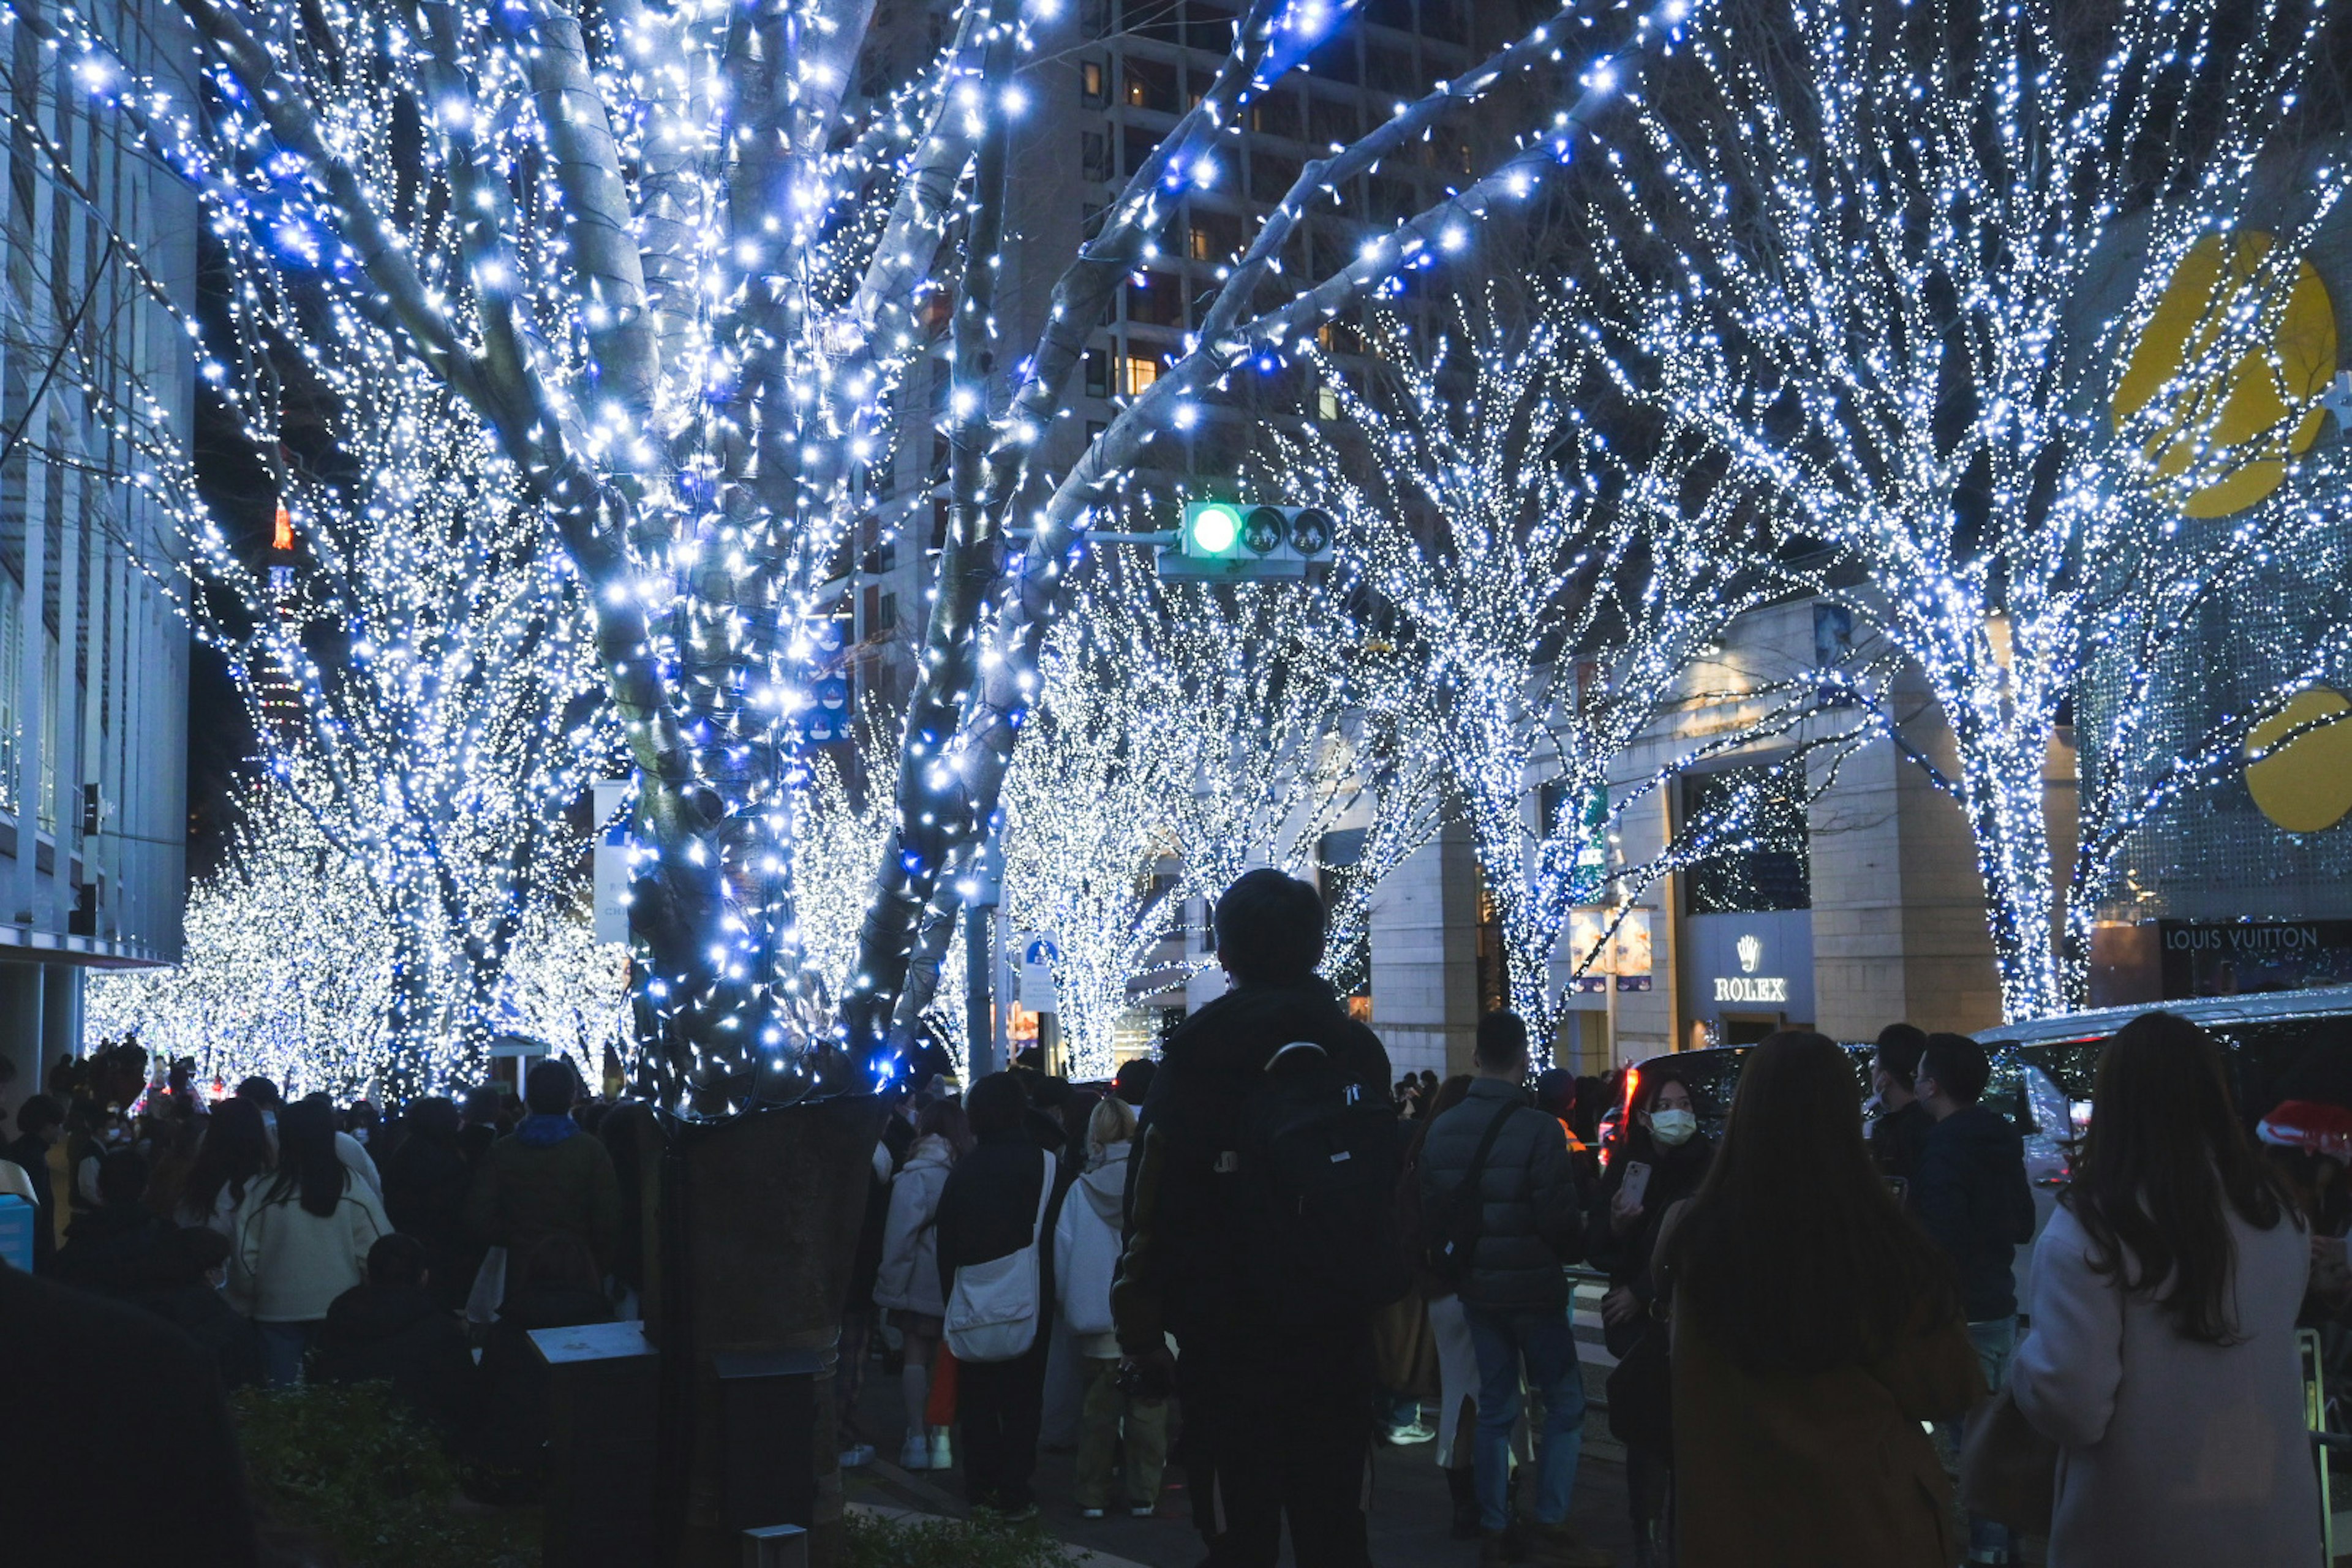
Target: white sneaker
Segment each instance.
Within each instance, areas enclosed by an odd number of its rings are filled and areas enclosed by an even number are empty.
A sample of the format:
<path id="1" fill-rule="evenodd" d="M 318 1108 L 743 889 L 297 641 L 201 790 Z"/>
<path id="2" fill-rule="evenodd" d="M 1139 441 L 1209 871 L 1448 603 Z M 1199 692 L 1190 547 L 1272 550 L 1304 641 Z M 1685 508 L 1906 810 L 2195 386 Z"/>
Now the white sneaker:
<path id="1" fill-rule="evenodd" d="M 1100 1507 L 1086 1507 L 1079 1510 L 1080 1516 L 1083 1520 L 1095 1521 L 1104 1519 L 1107 1515 L 1107 1509 Z"/>
<path id="2" fill-rule="evenodd" d="M 839 1460 L 840 1468 L 845 1469 L 861 1468 L 872 1462 L 876 1456 L 876 1448 L 870 1444 L 856 1443 L 840 1450 Z"/>
<path id="3" fill-rule="evenodd" d="M 1130 1517 L 1140 1519 L 1153 1518 L 1157 1516 L 1157 1506 L 1152 1504 L 1132 1504 L 1128 1510 Z"/>
<path id="4" fill-rule="evenodd" d="M 931 1446 L 925 1435 L 919 1431 L 908 1433 L 903 1443 L 898 1462 L 901 1468 L 908 1471 L 924 1471 L 931 1468 Z"/>
<path id="5" fill-rule="evenodd" d="M 946 1471 L 953 1468 L 953 1459 L 949 1431 L 945 1428 L 938 1428 L 932 1433 L 929 1441 L 929 1468 L 935 1471 Z"/>

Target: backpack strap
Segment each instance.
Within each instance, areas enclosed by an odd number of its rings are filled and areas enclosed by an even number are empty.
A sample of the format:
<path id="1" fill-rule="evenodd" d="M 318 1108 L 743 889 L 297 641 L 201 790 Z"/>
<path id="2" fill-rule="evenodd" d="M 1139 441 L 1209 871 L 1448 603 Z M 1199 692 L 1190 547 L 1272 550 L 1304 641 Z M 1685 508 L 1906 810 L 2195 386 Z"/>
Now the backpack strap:
<path id="1" fill-rule="evenodd" d="M 1520 1108 L 1515 1100 L 1507 1102 L 1485 1131 L 1463 1181 L 1456 1188 L 1456 1196 L 1471 1194 L 1476 1190 L 1500 1132 L 1513 1112 Z"/>

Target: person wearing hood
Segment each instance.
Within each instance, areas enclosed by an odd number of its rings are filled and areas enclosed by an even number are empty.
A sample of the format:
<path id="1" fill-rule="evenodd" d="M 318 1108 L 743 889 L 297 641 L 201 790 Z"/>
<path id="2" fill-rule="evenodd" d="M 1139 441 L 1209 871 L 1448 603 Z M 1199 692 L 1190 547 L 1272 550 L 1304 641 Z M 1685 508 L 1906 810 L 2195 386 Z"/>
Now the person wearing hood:
<path id="1" fill-rule="evenodd" d="M 1109 1296 L 1122 1247 L 1122 1205 L 1138 1112 L 1115 1096 L 1097 1102 L 1087 1127 L 1087 1165 L 1062 1206 L 1055 1240 L 1060 1305 L 1081 1356 L 1084 1389 L 1076 1465 L 1076 1499 L 1083 1518 L 1103 1518 L 1110 1506 L 1114 1447 L 1124 1437 L 1126 1510 L 1137 1519 L 1156 1513 L 1167 1454 L 1168 1407 L 1166 1399 L 1132 1396 L 1118 1388 L 1119 1348 Z"/>
<path id="2" fill-rule="evenodd" d="M 149 1177 L 149 1162 L 134 1149 L 118 1148 L 104 1156 L 98 1179 L 101 1205 L 78 1217 L 53 1264 L 59 1280 L 121 1298 L 133 1298 L 158 1284 L 162 1247 L 175 1236 L 175 1227 L 152 1212 L 143 1202 Z"/>
<path id="3" fill-rule="evenodd" d="M 432 1292 L 427 1248 L 415 1237 L 396 1233 L 379 1238 L 369 1250 L 365 1282 L 340 1295 L 329 1307 L 313 1367 L 320 1382 L 343 1384 L 386 1380 L 401 1398 L 444 1430 L 456 1430 L 465 1423 L 474 1370 L 463 1321 Z"/>
<path id="4" fill-rule="evenodd" d="M 889 1312 L 903 1339 L 904 1361 L 900 1375 L 907 1426 L 899 1461 L 905 1469 L 949 1471 L 954 1464 L 949 1429 L 926 1423 L 933 1373 L 944 1328 L 945 1295 L 939 1266 L 937 1225 L 940 1197 L 954 1162 L 972 1146 L 971 1131 L 961 1102 L 939 1099 L 921 1108 L 905 1162 L 891 1179 L 881 1254 L 872 1294 L 876 1304 Z"/>
<path id="5" fill-rule="evenodd" d="M 578 1093 L 578 1080 L 569 1062 L 549 1058 L 531 1068 L 525 1084 L 529 1113 L 511 1135 L 496 1142 L 476 1170 L 467 1202 L 467 1227 L 481 1245 L 506 1247 L 510 1262 L 527 1257 L 548 1237 L 563 1233 L 580 1238 L 593 1257 L 599 1273 L 609 1272 L 617 1249 L 620 1224 L 620 1191 L 611 1155 L 601 1142 L 586 1133 L 570 1113 Z"/>
<path id="6" fill-rule="evenodd" d="M 1988 1391 L 1999 1392 L 2016 1345 L 2018 1308 L 2013 1276 L 2014 1248 L 2033 1239 L 2035 1213 L 2020 1134 L 2004 1118 L 1979 1102 L 1990 1079 L 1990 1062 L 1981 1046 L 1962 1035 L 1930 1034 L 1915 1074 L 1916 1099 L 1935 1120 L 1923 1141 L 1910 1183 L 1910 1205 L 1922 1225 L 1957 1267 L 1969 1338 L 1977 1350 Z M 2011 1545 L 2007 1530 L 1990 1521 L 1970 1520 L 1968 1563 L 2007 1562 Z"/>

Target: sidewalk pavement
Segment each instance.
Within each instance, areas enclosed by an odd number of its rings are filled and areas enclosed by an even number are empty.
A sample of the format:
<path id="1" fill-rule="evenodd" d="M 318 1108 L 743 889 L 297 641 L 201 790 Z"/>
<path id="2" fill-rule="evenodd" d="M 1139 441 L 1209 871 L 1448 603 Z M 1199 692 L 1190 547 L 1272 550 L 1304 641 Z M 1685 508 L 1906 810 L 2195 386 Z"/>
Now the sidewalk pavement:
<path id="1" fill-rule="evenodd" d="M 1074 1452 L 1051 1446 L 1051 1433 L 1039 1458 L 1034 1486 L 1045 1527 L 1057 1539 L 1095 1554 L 1089 1568 L 1198 1568 L 1205 1551 L 1192 1526 L 1182 1468 L 1171 1464 L 1159 1515 L 1141 1521 L 1116 1512 L 1102 1521 L 1082 1521 L 1074 1504 Z M 1469 1568 L 1477 1562 L 1476 1544 L 1450 1539 L 1451 1500 L 1432 1442 L 1411 1447 L 1377 1447 L 1372 1471 L 1370 1526 L 1374 1568 Z M 1591 1407 L 1570 1523 L 1589 1542 L 1613 1551 L 1621 1565 L 1633 1563 L 1633 1545 L 1621 1449 L 1608 1435 L 1600 1399 L 1611 1362 L 1598 1342 L 1597 1292 L 1579 1291 L 1577 1318 Z M 964 1515 L 961 1471 L 910 1473 L 888 1461 L 898 1451 L 904 1424 L 897 1379 L 871 1366 L 856 1410 L 858 1423 L 881 1457 L 866 1467 L 843 1473 L 850 1503 L 945 1517 Z M 1532 1478 L 1522 1478 L 1523 1500 Z"/>

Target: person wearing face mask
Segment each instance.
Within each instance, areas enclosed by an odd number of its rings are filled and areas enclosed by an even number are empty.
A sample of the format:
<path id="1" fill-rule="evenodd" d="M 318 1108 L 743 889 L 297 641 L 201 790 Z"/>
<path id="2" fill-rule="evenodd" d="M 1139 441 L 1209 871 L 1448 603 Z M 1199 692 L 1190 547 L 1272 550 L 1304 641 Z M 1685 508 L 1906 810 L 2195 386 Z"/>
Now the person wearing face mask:
<path id="1" fill-rule="evenodd" d="M 1642 1068 L 1623 1157 L 1613 1162 L 1603 1179 L 1589 1226 L 1587 1247 L 1591 1266 L 1607 1271 L 1611 1285 L 1602 1300 L 1603 1338 L 1612 1354 L 1622 1359 L 1645 1332 L 1664 1331 L 1652 1314 L 1655 1298 L 1652 1264 L 1661 1221 L 1671 1207 L 1696 1194 L 1710 1165 L 1714 1144 L 1698 1131 L 1696 1101 L 1680 1068 L 1669 1061 Z M 1659 1563 L 1672 1455 L 1627 1442 L 1627 1493 L 1636 1544 L 1635 1568 Z"/>

